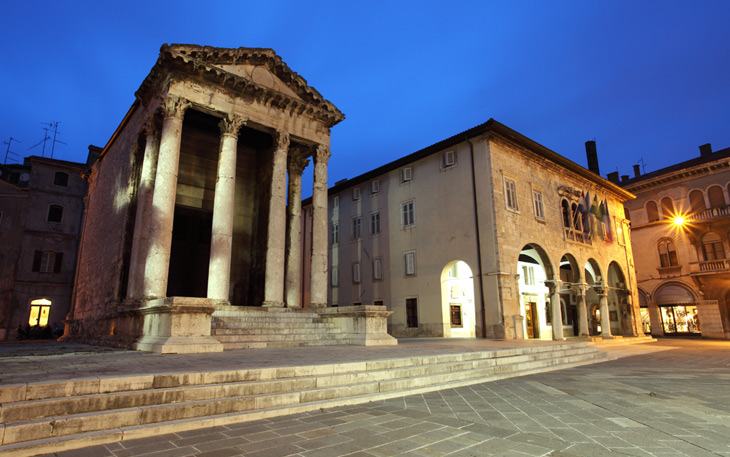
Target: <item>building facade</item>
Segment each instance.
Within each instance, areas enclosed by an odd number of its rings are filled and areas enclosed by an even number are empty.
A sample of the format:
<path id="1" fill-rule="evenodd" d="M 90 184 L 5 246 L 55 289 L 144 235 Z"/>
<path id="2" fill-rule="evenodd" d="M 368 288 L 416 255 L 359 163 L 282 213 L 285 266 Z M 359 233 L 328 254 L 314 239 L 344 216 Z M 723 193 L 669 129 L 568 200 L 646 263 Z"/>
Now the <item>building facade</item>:
<path id="1" fill-rule="evenodd" d="M 625 204 L 631 219 L 639 295 L 644 331 L 656 336 L 689 335 L 726 339 L 730 337 L 730 325 L 728 305 L 730 298 L 730 264 L 728 260 L 730 227 L 730 147 L 713 153 L 710 144 L 700 146 L 700 156 L 672 166 L 642 175 L 637 164 L 634 177 L 623 176 L 619 184 L 638 198 Z M 611 178 L 619 182 L 615 173 Z"/>
<path id="2" fill-rule="evenodd" d="M 88 183 L 81 177 L 88 164 L 32 156 L 25 159 L 23 164 L 0 165 L 0 231 L 2 238 L 0 245 L 0 341 L 27 338 L 56 337 L 63 328 L 63 322 L 70 308 L 76 263 L 76 257 L 82 226 L 84 204 Z M 92 160 L 95 150 L 92 146 L 89 156 Z"/>
<path id="3" fill-rule="evenodd" d="M 642 333 L 628 223 L 624 216 L 623 204 L 634 196 L 599 176 L 594 144 L 590 144 L 595 169 L 591 172 L 492 119 L 485 123 L 357 177 L 334 185 L 329 192 L 329 303 L 334 306 L 369 305 L 382 306 L 393 312 L 389 320 L 389 332 L 395 336 L 475 337 L 516 339 L 598 335 L 638 335 Z"/>
<path id="4" fill-rule="evenodd" d="M 641 333 L 628 223 L 624 218 L 623 203 L 634 196 L 599 176 L 597 166 L 593 173 L 493 120 L 488 122 L 350 180 L 338 183 L 329 191 L 330 273 L 329 301 L 334 307 L 356 304 L 381 305 L 392 311 L 388 331 L 395 336 L 477 337 L 515 339 L 599 335 L 606 337 L 618 335 L 634 336 Z"/>
<path id="5" fill-rule="evenodd" d="M 91 170 L 89 196 L 73 305 L 66 328 L 65 339 L 162 352 L 197 352 L 222 350 L 221 343 L 211 336 L 211 314 L 220 306 L 242 305 L 277 308 L 326 305 L 327 245 L 327 169 L 330 129 L 345 116 L 269 49 L 247 48 L 230 49 L 177 44 L 162 46 L 158 60 L 138 90 L 136 100 Z M 300 232 L 301 173 L 311 160 L 314 170 L 314 244 L 308 265 L 312 283 L 307 303 L 300 302 L 301 261 Z"/>

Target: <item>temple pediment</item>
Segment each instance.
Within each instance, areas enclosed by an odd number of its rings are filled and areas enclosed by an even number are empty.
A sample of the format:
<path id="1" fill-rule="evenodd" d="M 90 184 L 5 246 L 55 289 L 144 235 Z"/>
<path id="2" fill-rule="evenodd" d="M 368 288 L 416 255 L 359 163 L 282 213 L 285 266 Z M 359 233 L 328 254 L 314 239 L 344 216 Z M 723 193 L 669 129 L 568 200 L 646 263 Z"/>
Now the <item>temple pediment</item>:
<path id="1" fill-rule="evenodd" d="M 159 88 L 171 79 L 190 77 L 213 83 L 216 87 L 225 89 L 234 95 L 250 101 L 257 101 L 300 112 L 310 112 L 330 127 L 344 119 L 344 114 L 312 87 L 308 85 L 306 80 L 288 67 L 272 49 L 262 48 L 221 48 L 205 46 L 181 44 L 166 44 L 161 47 L 159 59 L 136 93 L 136 97 L 143 101 L 156 93 Z"/>

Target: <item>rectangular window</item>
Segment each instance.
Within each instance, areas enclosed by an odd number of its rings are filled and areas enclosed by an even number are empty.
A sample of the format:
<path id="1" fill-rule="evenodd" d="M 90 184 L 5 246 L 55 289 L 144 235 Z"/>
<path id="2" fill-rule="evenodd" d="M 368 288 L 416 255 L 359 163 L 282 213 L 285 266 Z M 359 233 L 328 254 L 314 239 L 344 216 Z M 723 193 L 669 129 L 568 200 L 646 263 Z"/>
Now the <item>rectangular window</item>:
<path id="1" fill-rule="evenodd" d="M 534 212 L 536 218 L 543 219 L 545 218 L 544 208 L 543 201 L 543 197 L 541 192 L 533 190 L 533 194 Z"/>
<path id="2" fill-rule="evenodd" d="M 61 271 L 63 259 L 63 253 L 58 253 L 50 251 L 42 251 L 36 250 L 34 256 L 32 271 L 44 273 L 57 273 Z"/>
<path id="3" fill-rule="evenodd" d="M 360 188 L 354 188 L 353 191 L 353 200 L 356 201 L 360 200 L 361 198 L 361 192 Z"/>
<path id="4" fill-rule="evenodd" d="M 353 240 L 357 240 L 361 239 L 361 217 L 359 216 L 352 219 L 352 238 Z"/>
<path id="5" fill-rule="evenodd" d="M 461 306 L 456 304 L 450 304 L 450 322 L 452 327 L 462 328 L 463 326 L 462 319 Z"/>
<path id="6" fill-rule="evenodd" d="M 380 211 L 377 211 L 370 214 L 370 235 L 373 236 L 380 235 L 381 231 Z"/>
<path id="7" fill-rule="evenodd" d="M 376 180 L 371 183 L 371 194 L 375 194 L 380 192 L 380 187 L 379 182 L 380 181 Z"/>
<path id="8" fill-rule="evenodd" d="M 409 182 L 411 181 L 413 176 L 413 172 L 412 167 L 407 167 L 402 170 L 402 182 Z"/>
<path id="9" fill-rule="evenodd" d="M 507 208 L 514 211 L 518 210 L 517 200 L 516 193 L 516 186 L 514 181 L 510 179 L 504 178 L 505 199 L 505 203 Z"/>
<path id="10" fill-rule="evenodd" d="M 352 279 L 353 283 L 357 283 L 356 284 L 361 282 L 360 267 L 360 263 L 356 263 L 352 265 Z"/>
<path id="11" fill-rule="evenodd" d="M 63 212 L 63 207 L 58 205 L 50 205 L 49 207 L 47 219 L 48 222 L 55 222 L 59 223 L 62 222 Z"/>
<path id="12" fill-rule="evenodd" d="M 410 227 L 415 225 L 415 221 L 414 202 L 412 199 L 411 201 L 401 204 L 402 222 L 403 227 Z"/>
<path id="13" fill-rule="evenodd" d="M 530 266 L 523 266 L 523 278 L 524 284 L 530 286 L 534 286 L 535 284 L 534 273 L 534 268 Z"/>
<path id="14" fill-rule="evenodd" d="M 331 269 L 331 285 L 334 287 L 339 285 L 339 276 L 338 267 L 334 265 Z"/>
<path id="15" fill-rule="evenodd" d="M 373 280 L 382 280 L 383 276 L 382 267 L 382 260 L 379 258 L 377 258 L 373 260 Z"/>
<path id="16" fill-rule="evenodd" d="M 406 315 L 407 327 L 414 328 L 418 327 L 418 315 L 417 298 L 406 298 Z"/>
<path id="17" fill-rule="evenodd" d="M 59 186 L 67 187 L 68 185 L 69 174 L 64 172 L 55 172 L 53 184 Z"/>
<path id="18" fill-rule="evenodd" d="M 456 161 L 456 155 L 454 150 L 450 150 L 452 151 L 447 151 L 443 153 L 442 158 L 442 167 L 445 168 L 455 165 Z"/>
<path id="19" fill-rule="evenodd" d="M 337 245 L 339 241 L 339 224 L 337 223 L 333 223 L 331 227 L 331 237 L 332 243 L 333 245 Z"/>
<path id="20" fill-rule="evenodd" d="M 404 253 L 404 271 L 406 276 L 411 276 L 416 274 L 416 264 L 415 251 L 412 251 Z"/>
<path id="21" fill-rule="evenodd" d="M 332 207 L 335 208 L 339 208 L 339 196 L 334 196 L 333 198 L 333 202 Z"/>

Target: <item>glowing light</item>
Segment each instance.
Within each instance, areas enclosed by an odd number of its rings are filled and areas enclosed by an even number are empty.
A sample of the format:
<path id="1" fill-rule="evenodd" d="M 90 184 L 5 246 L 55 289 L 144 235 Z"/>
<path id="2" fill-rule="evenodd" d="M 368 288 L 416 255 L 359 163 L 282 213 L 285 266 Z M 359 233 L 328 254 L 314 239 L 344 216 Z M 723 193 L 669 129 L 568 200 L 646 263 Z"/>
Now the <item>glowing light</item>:
<path id="1" fill-rule="evenodd" d="M 680 226 L 682 226 L 686 222 L 685 218 L 681 216 L 676 216 L 673 221 L 675 225 Z"/>

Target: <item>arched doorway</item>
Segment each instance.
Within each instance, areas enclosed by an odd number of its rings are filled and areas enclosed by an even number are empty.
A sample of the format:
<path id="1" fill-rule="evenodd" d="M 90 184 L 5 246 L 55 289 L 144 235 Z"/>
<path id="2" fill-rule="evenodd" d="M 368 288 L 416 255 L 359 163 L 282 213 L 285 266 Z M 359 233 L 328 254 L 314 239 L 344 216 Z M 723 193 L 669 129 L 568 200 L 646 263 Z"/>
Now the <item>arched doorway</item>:
<path id="1" fill-rule="evenodd" d="M 608 294 L 608 307 L 610 315 L 611 328 L 612 334 L 630 336 L 636 334 L 635 323 L 631 306 L 631 298 L 626 281 L 625 277 L 619 265 L 615 262 L 610 262 L 608 269 L 608 283 L 609 287 Z"/>
<path id="2" fill-rule="evenodd" d="M 571 289 L 571 285 L 580 282 L 580 274 L 577 262 L 572 255 L 566 254 L 561 258 L 559 272 L 562 283 L 561 292 L 561 305 L 563 329 L 564 336 L 575 336 L 579 335 L 578 320 L 578 301 L 576 296 Z"/>
<path id="3" fill-rule="evenodd" d="M 589 259 L 584 268 L 585 283 L 587 284 L 585 300 L 586 300 L 586 307 L 588 314 L 588 328 L 590 336 L 600 335 L 602 331 L 600 305 L 599 296 L 594 287 L 602 283 L 603 279 L 600 268 L 594 259 Z"/>
<path id="4" fill-rule="evenodd" d="M 546 280 L 554 277 L 548 258 L 544 251 L 537 245 L 530 244 L 523 247 L 518 259 L 517 270 L 519 281 L 520 312 L 523 318 L 522 327 L 523 339 L 536 338 L 552 339 L 551 315 L 549 295 L 549 288 L 544 284 Z M 519 329 L 515 329 L 519 337 Z"/>
<path id="5" fill-rule="evenodd" d="M 638 291 L 640 314 L 641 312 L 642 330 L 645 334 L 651 334 L 651 314 L 649 310 L 648 303 L 645 292 L 640 289 Z"/>
<path id="6" fill-rule="evenodd" d="M 445 325 L 444 336 L 470 338 L 475 337 L 475 329 L 476 321 L 474 297 L 474 284 L 472 271 L 468 264 L 462 261 L 453 261 L 446 265 L 441 274 L 441 285 L 442 307 Z"/>
<path id="7" fill-rule="evenodd" d="M 661 287 L 655 294 L 655 301 L 659 308 L 661 321 L 662 330 L 665 335 L 701 335 L 701 330 L 698 309 L 695 302 L 695 298 L 691 291 L 682 285 L 678 284 L 668 284 Z"/>

